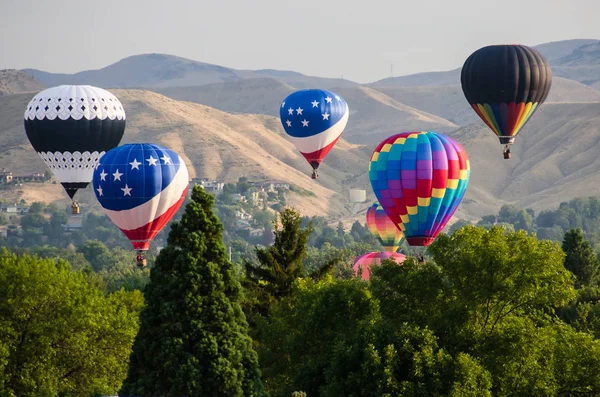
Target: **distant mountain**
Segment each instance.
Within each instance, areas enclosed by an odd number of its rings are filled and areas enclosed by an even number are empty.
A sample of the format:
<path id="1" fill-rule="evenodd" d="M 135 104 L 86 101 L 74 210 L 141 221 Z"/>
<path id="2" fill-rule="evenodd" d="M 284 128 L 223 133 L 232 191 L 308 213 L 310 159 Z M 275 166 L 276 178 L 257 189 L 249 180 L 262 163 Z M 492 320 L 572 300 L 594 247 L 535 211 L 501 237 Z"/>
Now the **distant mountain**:
<path id="1" fill-rule="evenodd" d="M 315 87 L 346 86 L 353 86 L 358 84 L 347 80 L 307 76 L 294 72 L 271 70 L 252 71 L 248 70 L 238 70 L 216 65 L 191 60 L 171 55 L 161 54 L 143 54 L 125 58 L 102 69 L 85 71 L 73 74 L 64 74 L 50 73 L 34 69 L 23 70 L 48 86 L 54 86 L 64 84 L 87 84 L 99 86 L 103 88 L 158 88 L 200 86 L 215 83 L 239 81 L 247 78 L 268 77 L 277 78 L 298 88 Z"/>
<path id="2" fill-rule="evenodd" d="M 557 74 L 580 82 L 587 85 L 593 86 L 600 81 L 600 40 L 593 43 L 584 45 L 577 48 L 569 54 L 558 59 L 551 63 L 553 71 Z"/>
<path id="3" fill-rule="evenodd" d="M 11 69 L 7 69 L 3 70 L 0 70 L 0 96 L 3 95 L 14 94 L 28 92 L 36 92 L 45 88 L 44 85 L 29 74 L 22 71 Z"/>
<path id="4" fill-rule="evenodd" d="M 570 40 L 565 40 L 546 43 L 534 46 L 538 50 L 542 53 L 547 60 L 551 63 L 558 59 L 566 56 L 570 54 L 579 47 L 589 44 L 592 44 L 598 41 L 598 39 L 574 39 Z"/>
<path id="5" fill-rule="evenodd" d="M 554 76 L 567 78 L 581 82 L 585 84 L 594 76 L 599 75 L 596 66 L 599 62 L 594 49 L 598 44 L 598 40 L 584 39 L 577 39 L 540 44 L 532 47 L 539 50 L 551 65 Z M 386 78 L 367 85 L 377 89 L 384 87 L 388 88 L 414 86 L 439 86 L 459 84 L 462 65 L 460 67 L 447 71 L 419 73 L 403 76 Z M 575 61 L 570 57 L 574 57 L 580 61 L 577 65 L 580 69 L 573 68 L 572 64 L 562 65 L 567 60 Z M 587 56 L 574 55 L 580 52 L 586 52 Z M 591 46 L 589 51 L 583 49 L 589 46 Z"/>

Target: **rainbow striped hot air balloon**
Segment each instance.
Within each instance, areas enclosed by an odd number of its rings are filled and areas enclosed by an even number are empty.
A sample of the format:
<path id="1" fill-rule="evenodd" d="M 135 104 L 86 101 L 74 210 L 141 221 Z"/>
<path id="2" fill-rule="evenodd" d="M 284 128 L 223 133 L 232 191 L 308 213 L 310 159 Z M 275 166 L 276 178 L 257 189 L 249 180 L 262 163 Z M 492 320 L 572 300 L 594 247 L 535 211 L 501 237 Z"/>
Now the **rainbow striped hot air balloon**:
<path id="1" fill-rule="evenodd" d="M 318 89 L 307 89 L 294 92 L 284 99 L 280 107 L 280 119 L 285 130 L 296 147 L 313 168 L 313 179 L 317 178 L 316 170 L 326 156 L 335 145 L 345 128 L 349 117 L 349 111 L 347 103 L 338 95 L 330 91 Z"/>
<path id="2" fill-rule="evenodd" d="M 393 252 L 371 252 L 366 254 L 358 256 L 355 258 L 353 266 L 354 274 L 358 274 L 359 269 L 362 268 L 362 273 L 361 278 L 364 280 L 368 280 L 370 277 L 370 268 L 371 266 L 380 264 L 383 260 L 389 259 L 393 260 L 399 264 L 403 262 L 406 258 L 405 255 Z"/>
<path id="3" fill-rule="evenodd" d="M 549 94 L 552 83 L 552 73 L 550 65 L 540 52 L 533 48 L 522 45 L 489 45 L 479 49 L 469 56 L 462 67 L 461 76 L 461 84 L 465 97 L 476 113 L 494 133 L 499 139 L 501 144 L 506 145 L 504 149 L 504 159 L 510 159 L 510 152 L 509 145 L 513 144 L 517 135 L 527 122 L 545 101 Z"/>
<path id="4" fill-rule="evenodd" d="M 470 175 L 470 165 L 467 154 L 461 145 L 453 139 L 441 133 L 429 132 L 405 132 L 387 138 L 378 145 L 372 154 L 369 166 L 369 177 L 374 192 L 389 218 L 404 234 L 409 245 L 414 246 L 428 246 L 445 226 L 455 212 L 466 191 Z"/>
<path id="5" fill-rule="evenodd" d="M 397 251 L 404 237 L 403 233 L 396 226 L 390 219 L 383 208 L 379 203 L 374 203 L 367 211 L 366 215 L 367 225 L 372 234 L 378 239 L 386 251 L 393 252 Z"/>

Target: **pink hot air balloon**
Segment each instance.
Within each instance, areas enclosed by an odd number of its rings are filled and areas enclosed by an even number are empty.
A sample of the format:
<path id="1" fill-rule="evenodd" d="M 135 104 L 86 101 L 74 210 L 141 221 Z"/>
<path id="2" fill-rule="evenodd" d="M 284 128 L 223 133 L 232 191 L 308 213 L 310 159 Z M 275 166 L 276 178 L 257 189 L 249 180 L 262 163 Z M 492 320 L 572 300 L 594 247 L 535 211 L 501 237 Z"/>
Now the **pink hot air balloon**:
<path id="1" fill-rule="evenodd" d="M 393 252 L 385 251 L 387 252 L 372 252 L 356 257 L 354 261 L 353 269 L 356 275 L 358 273 L 359 267 L 362 268 L 362 279 L 367 281 L 370 277 L 370 267 L 373 265 L 377 265 L 381 263 L 381 261 L 388 259 L 393 260 L 399 264 L 403 262 L 406 258 L 405 255 Z"/>

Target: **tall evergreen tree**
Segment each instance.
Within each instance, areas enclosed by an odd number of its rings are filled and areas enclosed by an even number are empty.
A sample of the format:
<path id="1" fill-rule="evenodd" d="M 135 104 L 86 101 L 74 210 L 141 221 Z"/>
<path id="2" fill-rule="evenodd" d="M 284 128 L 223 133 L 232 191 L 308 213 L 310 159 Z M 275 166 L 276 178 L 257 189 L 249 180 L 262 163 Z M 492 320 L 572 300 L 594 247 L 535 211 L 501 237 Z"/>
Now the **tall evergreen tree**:
<path id="1" fill-rule="evenodd" d="M 562 248 L 566 255 L 564 263 L 565 268 L 575 274 L 576 278 L 576 286 L 590 285 L 595 279 L 598 269 L 598 260 L 589 242 L 585 240 L 582 230 L 578 228 L 569 230 L 564 236 Z"/>
<path id="2" fill-rule="evenodd" d="M 226 249 L 222 240 L 223 225 L 211 210 L 214 199 L 199 186 L 195 186 L 192 193 L 192 200 L 186 207 L 181 220 L 172 224 L 166 247 L 158 255 L 145 291 L 146 306 L 142 312 L 140 329 L 134 344 L 128 376 L 121 390 L 123 396 L 169 396 L 205 397 L 264 396 L 257 355 L 252 346 L 252 341 L 248 334 L 248 325 L 240 305 L 241 287 L 235 276 L 233 266 L 227 259 Z"/>
<path id="3" fill-rule="evenodd" d="M 306 254 L 307 243 L 312 230 L 312 224 L 305 228 L 301 228 L 302 219 L 300 214 L 293 208 L 286 208 L 279 213 L 279 217 L 273 222 L 275 239 L 273 245 L 266 247 L 256 247 L 257 262 L 244 261 L 246 276 L 244 283 L 249 295 L 249 301 L 246 308 L 249 314 L 259 313 L 263 316 L 267 314 L 271 306 L 282 298 L 290 295 L 293 282 L 297 279 L 308 275 L 303 264 Z M 331 272 L 334 266 L 341 258 L 336 257 L 308 276 L 316 280 Z"/>

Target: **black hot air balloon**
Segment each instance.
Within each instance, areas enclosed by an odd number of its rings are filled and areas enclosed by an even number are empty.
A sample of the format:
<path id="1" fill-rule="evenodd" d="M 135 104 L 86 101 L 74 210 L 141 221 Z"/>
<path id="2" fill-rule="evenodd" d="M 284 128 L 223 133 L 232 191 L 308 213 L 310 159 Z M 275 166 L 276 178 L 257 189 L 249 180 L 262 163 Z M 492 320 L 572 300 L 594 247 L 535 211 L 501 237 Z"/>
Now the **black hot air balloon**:
<path id="1" fill-rule="evenodd" d="M 535 49 L 522 45 L 491 45 L 479 49 L 469 56 L 463 66 L 461 74 L 462 89 L 467 100 L 479 116 L 499 138 L 501 144 L 506 145 L 504 149 L 504 159 L 510 158 L 510 152 L 509 145 L 513 143 L 516 136 L 525 124 L 546 99 L 551 88 L 552 76 L 551 68 L 545 58 Z"/>
<path id="2" fill-rule="evenodd" d="M 41 91 L 28 104 L 24 116 L 24 127 L 29 141 L 73 201 L 73 213 L 79 213 L 79 206 L 73 198 L 78 189 L 84 188 L 91 182 L 94 169 L 105 152 L 117 146 L 123 136 L 126 124 L 126 117 L 122 104 L 113 94 L 103 89 L 87 85 L 62 85 Z"/>

